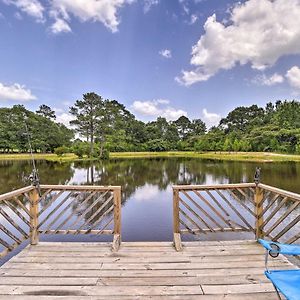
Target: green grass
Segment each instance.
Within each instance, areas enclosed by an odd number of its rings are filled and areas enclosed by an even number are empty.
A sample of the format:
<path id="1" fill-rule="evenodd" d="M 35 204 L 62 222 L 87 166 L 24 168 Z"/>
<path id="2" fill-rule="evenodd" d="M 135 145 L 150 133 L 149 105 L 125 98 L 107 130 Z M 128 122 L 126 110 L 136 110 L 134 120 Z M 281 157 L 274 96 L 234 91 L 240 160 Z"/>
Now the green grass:
<path id="1" fill-rule="evenodd" d="M 140 158 L 163 157 L 184 157 L 199 158 L 216 160 L 239 161 L 262 162 L 278 162 L 291 161 L 300 162 L 300 155 L 294 155 L 273 153 L 255 152 L 213 152 L 205 152 L 201 153 L 195 152 L 171 151 L 173 152 L 122 152 L 110 153 L 110 158 Z M 76 161 L 85 160 L 91 160 L 85 156 L 83 159 L 79 159 L 76 155 L 69 153 L 71 154 L 66 154 L 60 157 L 54 154 L 34 154 L 35 159 L 40 160 L 44 160 L 60 162 Z M 27 160 L 31 158 L 29 154 L 0 154 L 0 160 Z"/>
<path id="2" fill-rule="evenodd" d="M 173 152 L 133 152 L 115 153 L 111 153 L 110 156 L 112 158 L 129 158 L 160 157 L 188 157 L 208 159 L 219 160 L 242 161 L 262 162 L 266 162 L 299 161 L 300 163 L 300 155 L 294 155 L 273 153 L 257 152 L 185 152 L 175 151 Z"/>

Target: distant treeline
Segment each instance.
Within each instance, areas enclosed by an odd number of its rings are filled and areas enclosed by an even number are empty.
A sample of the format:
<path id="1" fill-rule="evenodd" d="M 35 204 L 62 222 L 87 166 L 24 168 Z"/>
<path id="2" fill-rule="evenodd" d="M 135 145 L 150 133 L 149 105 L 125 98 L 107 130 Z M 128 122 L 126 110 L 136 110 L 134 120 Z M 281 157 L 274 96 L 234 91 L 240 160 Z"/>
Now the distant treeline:
<path id="1" fill-rule="evenodd" d="M 48 106 L 44 105 L 40 106 L 40 109 L 35 113 L 28 110 L 22 105 L 16 105 L 11 108 L 0 108 L 0 151 L 8 153 L 11 152 L 29 152 L 29 147 L 28 138 L 30 139 L 32 146 L 34 152 L 54 152 L 54 149 L 63 145 L 70 146 L 72 145 L 71 141 L 74 137 L 74 132 L 62 124 L 55 122 L 55 114 Z M 27 126 L 28 132 L 26 129 Z"/>
<path id="2" fill-rule="evenodd" d="M 300 101 L 278 101 L 274 104 L 270 102 L 264 108 L 254 105 L 247 107 L 237 107 L 228 114 L 226 118 L 221 119 L 220 124 L 207 130 L 205 123 L 200 119 L 191 120 L 183 115 L 175 121 L 169 121 L 159 116 L 156 121 L 146 123 L 136 120 L 135 116 L 127 110 L 125 106 L 114 100 L 106 100 L 94 93 L 87 93 L 69 109 L 74 118 L 71 122 L 74 130 L 70 130 L 63 125 L 55 123 L 55 114 L 50 107 L 43 105 L 34 113 L 19 105 L 12 108 L 0 108 L 0 151 L 5 152 L 17 151 L 24 152 L 28 151 L 24 123 L 24 114 L 30 131 L 34 150 L 42 152 L 55 152 L 59 155 L 68 152 L 73 152 L 80 157 L 84 155 L 99 157 L 107 157 L 109 151 L 117 152 L 128 151 L 168 151 L 172 150 L 187 151 L 267 151 L 300 154 Z M 76 131 L 84 141 L 73 138 Z"/>

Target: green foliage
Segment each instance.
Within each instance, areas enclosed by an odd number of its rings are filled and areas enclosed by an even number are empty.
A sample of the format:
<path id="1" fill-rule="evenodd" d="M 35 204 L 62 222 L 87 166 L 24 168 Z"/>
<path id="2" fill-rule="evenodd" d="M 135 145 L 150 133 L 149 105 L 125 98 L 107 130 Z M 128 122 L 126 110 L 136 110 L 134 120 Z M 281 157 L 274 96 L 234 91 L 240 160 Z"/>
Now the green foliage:
<path id="1" fill-rule="evenodd" d="M 80 158 L 83 158 L 84 155 L 89 155 L 90 149 L 89 143 L 87 142 L 76 141 L 73 145 L 72 150 L 72 152 Z"/>
<path id="2" fill-rule="evenodd" d="M 69 152 L 69 148 L 65 146 L 62 146 L 55 148 L 54 151 L 55 154 L 60 157 Z"/>
<path id="3" fill-rule="evenodd" d="M 70 108 L 70 113 L 74 116 L 74 120 L 70 122 L 75 128 L 80 137 L 85 139 L 85 143 L 79 139 L 72 142 L 74 132 L 62 124 L 54 122 L 55 113 L 49 106 L 41 105 L 35 113 L 27 110 L 21 105 L 16 105 L 11 108 L 0 108 L 0 152 L 28 152 L 28 141 L 25 132 L 24 115 L 28 126 L 33 150 L 37 152 L 54 152 L 60 156 L 64 154 L 67 147 L 80 158 L 86 156 L 97 159 L 105 159 L 109 157 L 109 152 L 164 151 L 213 151 L 238 152 L 242 151 L 296 153 L 300 152 L 300 103 L 296 101 L 278 101 L 274 104 L 269 101 L 264 108 L 254 105 L 247 107 L 238 107 L 229 112 L 227 116 L 221 120 L 218 126 L 207 129 L 205 123 L 199 119 L 190 120 L 187 116 L 180 116 L 176 121 L 169 121 L 163 117 L 159 117 L 154 121 L 146 123 L 136 120 L 134 115 L 129 112 L 124 105 L 115 100 L 104 99 L 95 93 L 87 93 Z"/>
<path id="4" fill-rule="evenodd" d="M 34 152 L 54 152 L 54 149 L 63 146 L 70 146 L 74 135 L 73 131 L 69 129 L 64 125 L 55 122 L 50 118 L 37 113 L 31 112 L 21 105 L 16 105 L 11 108 L 0 108 L 0 151 L 8 153 L 11 152 L 27 152 L 29 149 L 28 140 L 25 123 L 26 122 L 29 132 L 32 147 Z"/>

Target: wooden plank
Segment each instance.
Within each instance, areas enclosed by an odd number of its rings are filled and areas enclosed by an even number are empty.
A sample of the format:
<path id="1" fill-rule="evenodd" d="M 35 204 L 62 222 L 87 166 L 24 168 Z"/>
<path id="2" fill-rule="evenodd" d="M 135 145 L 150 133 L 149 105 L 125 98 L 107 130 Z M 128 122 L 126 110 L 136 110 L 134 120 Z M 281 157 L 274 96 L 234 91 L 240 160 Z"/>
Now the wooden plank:
<path id="1" fill-rule="evenodd" d="M 54 243 L 43 242 L 35 246 L 29 246 L 0 268 L 0 299 L 31 300 L 79 300 L 126 299 L 183 299 L 224 300 L 276 299 L 276 295 L 263 273 L 264 269 L 264 250 L 254 241 L 211 241 L 183 242 L 183 252 L 175 252 L 171 242 L 151 242 L 124 243 L 117 253 L 110 252 L 110 243 Z M 270 268 L 290 269 L 295 267 L 281 254 L 277 259 L 270 261 Z M 202 295 L 203 290 L 207 295 Z"/>
<path id="2" fill-rule="evenodd" d="M 109 252 L 110 248 L 109 246 L 102 247 L 102 246 L 96 247 L 98 246 L 80 246 L 80 245 L 76 247 L 76 245 L 66 247 L 62 245 L 43 247 L 37 245 L 23 250 L 23 254 L 29 251 L 38 252 L 94 252 L 92 251 L 99 252 Z M 263 248 L 257 245 L 253 244 L 251 245 L 232 245 L 234 246 L 226 245 L 206 246 L 192 247 L 184 245 L 185 253 L 204 251 L 206 252 L 209 251 L 241 250 L 241 252 L 251 250 L 257 250 L 263 252 Z M 172 247 L 130 247 L 122 246 L 120 249 L 120 253 L 124 254 L 129 253 L 137 253 L 144 252 L 142 253 L 155 252 L 163 252 L 172 254 L 176 255 L 176 253 Z"/>
<path id="3" fill-rule="evenodd" d="M 147 256 L 151 257 L 164 256 L 168 255 L 170 257 L 180 257 L 177 255 L 181 255 L 181 257 L 185 257 L 214 256 L 229 256 L 237 254 L 237 249 L 223 249 L 212 251 L 204 249 L 200 252 L 201 251 L 191 251 L 188 253 L 184 251 L 180 252 L 159 251 L 141 252 L 130 251 L 122 252 L 122 247 L 118 253 L 112 253 L 97 251 L 88 251 L 84 252 L 78 251 L 61 252 L 57 251 L 58 252 L 50 251 L 52 252 L 42 251 L 32 251 L 24 250 L 24 254 L 26 253 L 27 256 L 46 257 L 55 257 L 53 256 L 62 257 L 70 256 L 79 257 L 134 257 Z M 242 249 L 238 250 L 240 256 L 249 255 L 263 254 L 264 250 L 260 248 L 255 248 L 251 249 Z"/>
<path id="4" fill-rule="evenodd" d="M 182 242 L 184 246 L 197 247 L 202 246 L 207 247 L 205 246 L 224 245 L 232 245 L 230 246 L 239 245 L 252 245 L 261 246 L 256 240 L 222 240 L 220 241 L 186 241 Z M 91 247 L 98 246 L 105 246 L 105 245 L 109 246 L 111 244 L 108 242 L 46 242 L 40 241 L 36 247 L 45 246 L 43 247 L 54 246 L 66 246 L 64 247 L 71 246 L 82 246 L 86 247 L 93 246 Z M 172 247 L 172 241 L 152 242 L 153 241 L 128 242 L 124 241 L 126 242 L 122 242 L 122 245 L 127 248 L 138 247 L 138 248 L 145 247 L 164 247 L 168 246 Z"/>
<path id="5" fill-rule="evenodd" d="M 179 252 L 180 251 L 182 251 L 183 247 L 182 249 L 181 238 L 181 237 L 180 233 L 174 233 L 174 244 L 175 250 Z"/>
<path id="6" fill-rule="evenodd" d="M 85 270 L 75 271 L 71 269 L 67 270 L 49 269 L 40 270 L 36 269 L 10 269 L 0 268 L 0 276 L 27 277 L 97 277 L 97 276 L 102 278 L 107 277 L 128 277 L 132 278 L 149 277 L 176 277 L 199 276 L 221 276 L 244 275 L 259 275 L 263 274 L 264 268 L 260 267 L 258 268 L 254 268 L 212 269 L 200 269 L 198 270 L 194 269 L 176 270 Z M 285 266 L 280 269 L 291 269 L 291 266 Z"/>
<path id="7" fill-rule="evenodd" d="M 300 195 L 296 193 L 291 192 L 281 189 L 271 186 L 263 184 L 260 183 L 258 186 L 264 189 L 272 192 L 275 193 L 282 195 L 282 196 L 290 198 L 294 200 L 300 201 Z"/>
<path id="8" fill-rule="evenodd" d="M 257 284 L 249 284 L 229 285 L 203 285 L 201 286 L 204 292 L 204 294 L 213 294 L 211 295 L 220 294 L 233 294 L 254 293 L 258 293 L 273 292 L 274 288 L 272 284 L 270 283 L 259 283 Z"/>
<path id="9" fill-rule="evenodd" d="M 173 236 L 175 233 L 179 233 L 180 235 L 180 230 L 179 213 L 179 194 L 178 190 L 173 190 Z M 179 246 L 179 250 L 181 247 L 182 246 Z M 175 239 L 173 242 L 175 243 Z"/>
<path id="10" fill-rule="evenodd" d="M 17 190 L 0 195 L 0 201 L 5 200 L 9 200 L 15 197 L 16 196 L 18 196 L 30 191 L 34 189 L 34 187 L 32 186 L 28 186 Z"/>
<path id="11" fill-rule="evenodd" d="M 184 300 L 246 300 L 279 300 L 275 292 L 272 293 L 250 293 L 239 295 L 240 294 L 218 295 L 184 295 Z M 28 296 L 24 295 L 7 295 L 1 296 L 0 294 L 0 300 L 75 300 L 107 300 L 107 296 L 76 296 L 76 298 L 73 296 L 49 296 L 37 295 L 39 296 L 32 295 Z M 182 300 L 183 296 L 170 295 L 162 296 L 163 295 L 158 296 L 154 295 L 155 296 L 143 296 L 142 300 Z M 109 300 L 139 300 L 142 298 L 139 296 L 132 295 L 130 296 L 113 296 L 109 295 Z"/>
<path id="12" fill-rule="evenodd" d="M 243 188 L 255 187 L 255 183 L 240 183 L 236 184 L 225 184 L 207 185 L 175 185 L 173 186 L 173 190 L 203 190 L 220 189 L 224 189 Z"/>
<path id="13" fill-rule="evenodd" d="M 80 191 L 103 191 L 112 190 L 110 191 L 116 190 L 120 190 L 121 188 L 121 186 L 101 186 L 79 185 L 40 185 L 41 189 L 51 189 L 56 191 L 60 190 L 67 191 L 73 191 L 71 190 Z"/>
<path id="14" fill-rule="evenodd" d="M 110 249 L 109 244 L 104 246 L 96 246 L 98 245 L 90 246 L 78 245 L 75 243 L 72 245 L 65 246 L 63 245 L 49 245 L 49 247 L 45 246 L 40 246 L 40 244 L 32 247 L 25 250 L 24 251 L 28 250 L 32 251 L 41 252 L 45 251 L 48 252 L 79 251 L 86 251 L 90 252 L 95 251 L 107 251 Z M 245 251 L 249 249 L 262 249 L 258 244 L 238 245 L 223 244 L 215 245 L 211 245 L 199 244 L 199 247 L 190 246 L 186 243 L 183 243 L 185 251 L 190 251 L 209 250 L 241 250 Z M 167 251 L 175 253 L 173 247 L 166 246 L 158 247 L 152 246 L 146 247 L 129 247 L 123 246 L 119 249 L 122 253 L 141 252 L 161 252 L 161 251 L 165 252 Z"/>
<path id="15" fill-rule="evenodd" d="M 127 296 L 136 295 L 134 296 L 171 295 L 199 295 L 203 294 L 201 289 L 199 285 L 195 286 L 122 286 L 120 287 L 116 286 L 112 289 L 111 287 L 107 286 L 35 286 L 34 289 L 30 286 L 24 286 L 13 285 L 9 286 L 0 286 L 0 294 L 9 294 L 20 295 L 24 294 L 31 295 L 58 295 L 89 296 L 117 296 L 122 295 Z"/>
<path id="16" fill-rule="evenodd" d="M 120 244 L 121 242 L 121 189 L 117 190 L 115 190 L 113 194 L 114 198 L 113 196 L 114 215 L 114 234 L 119 235 L 120 237 Z"/>
<path id="17" fill-rule="evenodd" d="M 30 286 L 41 286 L 39 285 L 48 286 L 89 286 L 96 285 L 99 278 L 97 277 L 92 278 L 92 277 L 87 278 L 85 277 L 61 277 L 63 278 L 55 277 L 50 277 L 52 278 L 46 277 L 23 277 L 19 276 L 21 277 L 0 277 L 0 285 L 5 285 L 10 286 L 8 285 Z"/>
<path id="18" fill-rule="evenodd" d="M 114 234 L 114 237 L 112 245 L 112 250 L 113 252 L 117 252 L 119 250 L 121 243 L 121 239 L 120 234 Z"/>
<path id="19" fill-rule="evenodd" d="M 262 188 L 256 187 L 255 190 L 254 200 L 255 206 L 255 213 L 256 217 L 255 228 L 255 238 L 258 239 L 259 239 L 264 237 L 262 223 L 263 225 L 263 214 L 262 216 L 263 206 L 264 192 Z"/>
<path id="20" fill-rule="evenodd" d="M 265 275 L 261 274 L 254 275 L 246 274 L 248 275 L 216 276 L 207 276 L 185 277 L 154 277 L 138 278 L 120 277 L 104 278 L 100 279 L 100 282 L 105 285 L 111 286 L 142 285 L 190 285 L 217 284 L 221 285 L 228 284 L 252 284 L 265 282 L 269 282 Z"/>
<path id="21" fill-rule="evenodd" d="M 21 262 L 19 263 L 85 263 L 106 262 L 112 263 L 116 262 L 124 264 L 131 263 L 188 263 L 211 262 L 215 262 L 217 258 L 214 256 L 185 257 L 171 257 L 167 256 L 149 257 L 144 256 L 134 257 L 100 257 L 98 258 L 81 256 L 83 257 L 71 257 L 73 256 L 65 257 L 37 257 L 17 256 L 19 257 L 14 257 L 9 261 L 15 263 Z M 222 259 L 223 262 L 234 262 L 257 261 L 264 261 L 264 254 L 258 255 L 239 256 L 235 255 L 229 256 L 224 256 Z M 275 259 L 280 261 L 280 258 Z M 273 258 L 271 262 L 272 264 Z"/>
<path id="22" fill-rule="evenodd" d="M 78 230 L 72 229 L 64 230 L 60 230 L 54 229 L 56 230 L 48 230 L 46 231 L 40 230 L 39 233 L 54 234 L 69 234 L 73 235 L 80 234 L 92 234 L 96 235 L 101 234 L 109 235 L 113 234 L 113 231 L 111 230 L 102 230 L 104 229 L 98 230 L 93 230 L 89 229 L 85 230 Z"/>
<path id="23" fill-rule="evenodd" d="M 30 241 L 31 245 L 35 245 L 37 244 L 39 240 L 38 231 L 38 225 L 39 207 L 38 209 L 39 194 L 37 190 L 38 189 L 34 189 L 29 192 L 30 201 L 30 222 L 31 226 L 30 233 Z"/>

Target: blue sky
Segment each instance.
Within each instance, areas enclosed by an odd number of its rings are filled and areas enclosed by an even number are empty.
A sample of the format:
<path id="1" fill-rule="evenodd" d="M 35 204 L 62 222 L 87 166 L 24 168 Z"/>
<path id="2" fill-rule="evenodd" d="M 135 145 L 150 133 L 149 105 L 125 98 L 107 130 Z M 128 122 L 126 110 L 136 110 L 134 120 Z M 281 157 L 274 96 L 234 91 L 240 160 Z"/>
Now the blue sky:
<path id="1" fill-rule="evenodd" d="M 19 0 L 0 0 L 0 106 L 23 104 L 30 109 L 36 110 L 40 104 L 47 104 L 56 110 L 59 121 L 67 122 L 70 118 L 67 108 L 84 93 L 93 91 L 106 98 L 115 99 L 122 103 L 140 119 L 146 121 L 155 119 L 159 114 L 170 120 L 178 118 L 182 114 L 192 118 L 201 118 L 210 126 L 216 123 L 236 106 L 256 104 L 263 106 L 268 102 L 280 99 L 298 99 L 300 91 L 300 0 L 251 0 L 245 1 L 203 0 Z"/>

